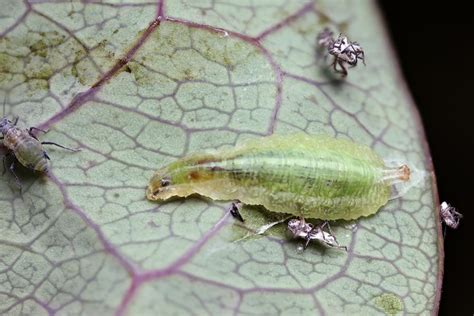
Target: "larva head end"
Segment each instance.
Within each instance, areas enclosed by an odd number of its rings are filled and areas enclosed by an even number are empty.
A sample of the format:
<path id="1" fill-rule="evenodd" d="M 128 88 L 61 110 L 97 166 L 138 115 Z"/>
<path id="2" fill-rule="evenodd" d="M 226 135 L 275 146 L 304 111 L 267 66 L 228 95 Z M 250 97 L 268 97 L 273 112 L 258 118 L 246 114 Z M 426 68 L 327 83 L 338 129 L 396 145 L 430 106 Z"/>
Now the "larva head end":
<path id="1" fill-rule="evenodd" d="M 170 191 L 172 182 L 170 177 L 160 172 L 156 172 L 150 180 L 147 188 L 146 195 L 147 198 L 154 201 L 165 200 L 170 197 L 173 196 Z"/>
<path id="2" fill-rule="evenodd" d="M 156 201 L 160 200 L 159 195 L 159 191 L 154 189 L 150 184 L 147 188 L 146 192 L 146 196 L 148 200 Z"/>

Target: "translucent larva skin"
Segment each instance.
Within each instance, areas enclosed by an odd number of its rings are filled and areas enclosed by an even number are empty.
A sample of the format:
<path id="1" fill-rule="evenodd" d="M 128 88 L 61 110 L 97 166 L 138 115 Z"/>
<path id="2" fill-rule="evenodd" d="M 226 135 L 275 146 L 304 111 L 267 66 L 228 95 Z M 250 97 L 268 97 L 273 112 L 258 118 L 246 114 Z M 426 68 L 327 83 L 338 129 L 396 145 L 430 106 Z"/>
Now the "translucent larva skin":
<path id="1" fill-rule="evenodd" d="M 395 169 L 386 167 L 382 159 L 369 148 L 346 140 L 342 140 L 322 135 L 312 136 L 301 134 L 294 134 L 285 136 L 272 136 L 249 141 L 232 149 L 222 150 L 210 153 L 196 154 L 180 159 L 157 171 L 150 181 L 146 196 L 151 200 L 165 200 L 174 196 L 184 197 L 196 193 L 217 200 L 239 200 L 245 204 L 262 205 L 270 211 L 287 213 L 308 218 L 316 218 L 325 220 L 352 219 L 373 214 L 390 199 L 392 183 L 409 180 L 409 169 L 405 166 Z"/>

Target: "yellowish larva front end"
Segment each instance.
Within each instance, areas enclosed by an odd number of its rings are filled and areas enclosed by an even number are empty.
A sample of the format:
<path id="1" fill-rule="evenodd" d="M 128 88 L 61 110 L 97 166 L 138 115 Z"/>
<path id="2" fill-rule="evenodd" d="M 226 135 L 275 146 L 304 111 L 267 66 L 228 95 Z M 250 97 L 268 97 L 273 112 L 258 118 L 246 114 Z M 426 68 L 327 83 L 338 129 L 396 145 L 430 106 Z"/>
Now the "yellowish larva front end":
<path id="1" fill-rule="evenodd" d="M 147 199 L 155 201 L 163 201 L 175 196 L 180 197 L 185 197 L 198 192 L 198 188 L 204 186 L 219 175 L 203 166 L 214 160 L 214 156 L 210 154 L 195 154 L 181 159 L 180 159 L 156 171 L 150 180 L 146 193 Z"/>

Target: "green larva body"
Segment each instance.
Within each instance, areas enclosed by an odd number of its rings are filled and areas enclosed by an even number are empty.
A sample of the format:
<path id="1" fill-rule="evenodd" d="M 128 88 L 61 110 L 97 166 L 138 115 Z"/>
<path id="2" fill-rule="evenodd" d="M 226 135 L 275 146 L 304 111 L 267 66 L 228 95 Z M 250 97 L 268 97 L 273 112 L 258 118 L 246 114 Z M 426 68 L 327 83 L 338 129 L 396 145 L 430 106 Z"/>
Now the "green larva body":
<path id="1" fill-rule="evenodd" d="M 157 171 L 150 181 L 146 196 L 151 200 L 165 200 L 174 196 L 186 196 L 195 193 L 217 200 L 239 200 L 245 204 L 262 205 L 270 211 L 286 213 L 307 218 L 316 218 L 325 220 L 352 219 L 373 214 L 390 199 L 392 183 L 409 180 L 409 168 L 405 165 L 395 169 L 386 167 L 382 159 L 368 147 L 351 142 L 322 135 L 312 136 L 301 134 L 294 134 L 285 136 L 272 136 L 248 141 L 231 149 L 193 155 L 180 159 Z"/>

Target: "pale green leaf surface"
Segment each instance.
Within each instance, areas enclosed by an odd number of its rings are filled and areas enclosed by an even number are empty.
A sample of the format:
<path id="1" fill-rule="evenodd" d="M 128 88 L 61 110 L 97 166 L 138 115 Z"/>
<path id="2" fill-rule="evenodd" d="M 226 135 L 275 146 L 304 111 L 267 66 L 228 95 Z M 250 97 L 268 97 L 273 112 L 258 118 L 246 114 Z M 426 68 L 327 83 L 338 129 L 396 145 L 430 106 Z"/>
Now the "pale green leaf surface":
<path id="1" fill-rule="evenodd" d="M 53 164 L 48 178 L 20 168 L 18 173 L 24 186 L 22 196 L 9 172 L 0 177 L 0 312 L 8 315 L 31 314 L 85 315 L 230 314 L 435 314 L 439 300 L 442 248 L 438 241 L 439 227 L 434 184 L 428 179 L 399 199 L 393 200 L 374 216 L 351 222 L 334 222 L 332 227 L 340 243 L 348 246 L 349 252 L 327 249 L 315 244 L 302 253 L 281 224 L 262 237 L 253 236 L 251 230 L 276 218 L 258 207 L 244 207 L 245 227 L 238 223 L 226 212 L 230 202 L 194 198 L 159 204 L 145 200 L 144 189 L 153 171 L 186 153 L 236 144 L 239 140 L 271 134 L 304 131 L 310 134 L 324 133 L 366 144 L 386 159 L 400 159 L 417 168 L 432 171 L 422 129 L 395 62 L 376 8 L 369 1 L 211 1 L 169 0 L 157 4 L 145 1 L 85 3 L 1 0 L 12 14 L 0 18 L 0 91 L 6 102 L 6 116 L 19 115 L 21 126 L 36 126 L 51 130 L 40 138 L 83 149 L 78 154 L 48 147 Z M 364 46 L 368 65 L 352 68 L 346 81 L 335 81 L 324 60 L 316 59 L 316 35 L 325 25 L 344 32 Z"/>

